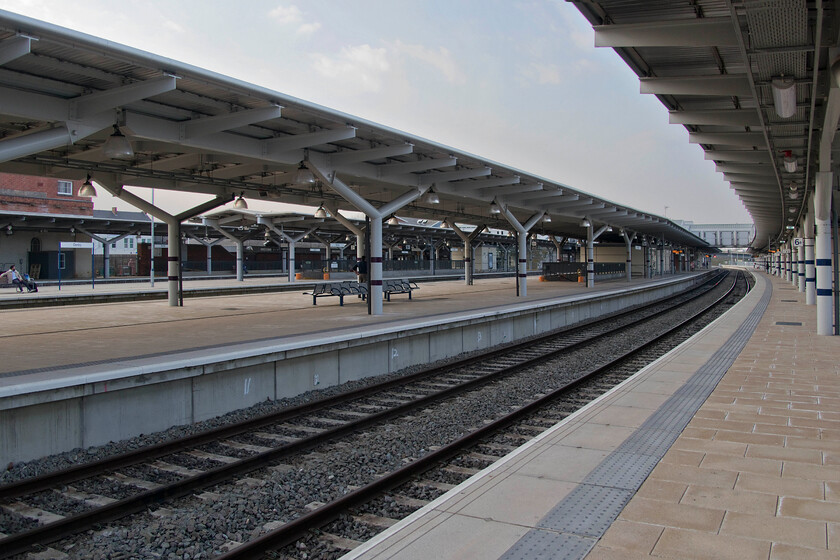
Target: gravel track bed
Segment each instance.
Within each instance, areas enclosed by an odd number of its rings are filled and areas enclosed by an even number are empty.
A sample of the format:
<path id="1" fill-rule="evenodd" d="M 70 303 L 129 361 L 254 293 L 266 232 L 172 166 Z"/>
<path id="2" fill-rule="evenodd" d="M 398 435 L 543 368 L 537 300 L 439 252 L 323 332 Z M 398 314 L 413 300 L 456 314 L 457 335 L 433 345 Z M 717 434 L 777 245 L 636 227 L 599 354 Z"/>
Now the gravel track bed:
<path id="1" fill-rule="evenodd" d="M 26 503 L 31 506 L 53 513 L 65 516 L 77 515 L 94 508 L 83 502 L 60 494 L 51 490 L 46 490 L 41 492 L 27 496 Z"/>
<path id="2" fill-rule="evenodd" d="M 242 542 L 259 536 L 265 523 L 291 520 L 302 514 L 307 504 L 335 499 L 358 487 L 373 481 L 379 474 L 403 466 L 405 457 L 423 457 L 431 447 L 444 445 L 482 424 L 489 418 L 496 418 L 527 401 L 535 394 L 544 394 L 571 380 L 573 371 L 590 369 L 604 360 L 603 353 L 586 348 L 530 368 L 525 374 L 509 377 L 460 396 L 452 402 L 433 404 L 409 418 L 399 418 L 346 439 L 344 445 L 330 445 L 328 454 L 312 453 L 285 460 L 291 468 L 269 468 L 251 473 L 247 479 L 219 485 L 209 489 L 217 497 L 210 501 L 191 498 L 165 505 L 161 510 L 172 514 L 157 516 L 143 514 L 124 519 L 93 535 L 82 535 L 56 543 L 56 548 L 68 553 L 70 558 L 208 558 L 220 553 L 223 545 L 230 540 Z M 330 532 L 358 540 L 365 540 L 379 531 L 346 517 L 338 521 Z M 291 548 L 299 558 L 330 558 L 334 551 L 315 541 Z M 181 477 L 142 467 L 120 469 L 125 475 L 157 482 Z M 657 328 L 651 325 L 625 333 L 619 341 L 610 343 L 610 349 L 620 349 Z M 467 477 L 436 468 L 423 477 L 455 485 Z M 405 495 L 431 501 L 443 491 L 412 485 L 405 488 Z M 522 439 L 508 435 L 498 438 L 498 442 L 515 448 L 534 436 L 534 431 L 519 428 Z M 237 450 L 218 444 L 206 444 L 202 450 L 223 455 L 234 455 Z M 486 467 L 486 462 L 464 457 L 462 466 L 478 469 Z M 600 391 L 579 391 L 577 399 L 584 405 Z M 49 467 L 27 464 L 8 472 L 32 471 Z M 568 415 L 573 409 L 566 403 L 554 411 L 560 418 Z M 49 465 L 54 466 L 69 458 L 63 456 Z M 266 445 L 263 440 L 254 437 L 255 445 Z M 258 404 L 259 414 L 266 413 L 265 407 Z M 545 418 L 551 413 L 543 410 L 538 416 Z M 285 400 L 303 402 L 312 397 Z M 85 457 L 92 454 L 80 451 Z"/>
<path id="3" fill-rule="evenodd" d="M 128 477 L 147 481 L 159 484 L 166 484 L 180 480 L 184 477 L 174 473 L 159 470 L 149 466 L 141 464 L 121 469 L 118 472 Z"/>
<path id="4" fill-rule="evenodd" d="M 109 480 L 97 479 L 90 479 L 73 482 L 72 486 L 76 490 L 90 494 L 97 494 L 118 500 L 124 499 L 140 493 L 142 489 L 138 487 Z"/>
<path id="5" fill-rule="evenodd" d="M 34 528 L 38 526 L 38 522 L 21 516 L 15 513 L 9 512 L 2 508 L 0 508 L 0 525 L 10 534 L 26 531 Z"/>
<path id="6" fill-rule="evenodd" d="M 243 449 L 233 447 L 216 442 L 211 442 L 195 448 L 198 450 L 218 455 L 240 458 L 246 458 L 255 455 L 255 452 Z"/>

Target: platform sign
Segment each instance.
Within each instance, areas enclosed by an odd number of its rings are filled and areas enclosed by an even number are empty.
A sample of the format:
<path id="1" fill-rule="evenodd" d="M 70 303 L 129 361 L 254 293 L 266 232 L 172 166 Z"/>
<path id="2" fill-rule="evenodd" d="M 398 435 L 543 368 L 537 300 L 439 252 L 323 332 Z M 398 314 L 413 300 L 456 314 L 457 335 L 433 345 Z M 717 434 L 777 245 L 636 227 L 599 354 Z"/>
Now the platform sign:
<path id="1" fill-rule="evenodd" d="M 804 246 L 804 238 L 794 238 L 792 239 L 793 245 L 793 247 L 800 247 Z"/>
<path id="2" fill-rule="evenodd" d="M 58 263 L 58 290 L 61 291 L 61 272 L 64 268 L 64 257 L 60 250 L 64 249 L 91 249 L 91 282 L 92 288 L 95 287 L 94 251 L 94 242 L 77 242 L 59 242 Z"/>

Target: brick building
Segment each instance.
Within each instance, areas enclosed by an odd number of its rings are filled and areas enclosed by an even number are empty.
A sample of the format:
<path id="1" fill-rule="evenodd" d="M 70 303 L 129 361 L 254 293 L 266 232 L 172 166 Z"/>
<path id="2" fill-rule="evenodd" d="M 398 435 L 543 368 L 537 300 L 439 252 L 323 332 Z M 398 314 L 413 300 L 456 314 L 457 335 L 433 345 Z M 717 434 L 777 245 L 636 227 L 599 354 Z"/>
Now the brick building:
<path id="1" fill-rule="evenodd" d="M 46 213 L 76 215 L 93 215 L 93 203 L 91 197 L 80 197 L 76 195 L 83 181 L 73 181 L 51 177 L 41 177 L 4 173 L 0 173 L 0 210 L 8 212 Z"/>

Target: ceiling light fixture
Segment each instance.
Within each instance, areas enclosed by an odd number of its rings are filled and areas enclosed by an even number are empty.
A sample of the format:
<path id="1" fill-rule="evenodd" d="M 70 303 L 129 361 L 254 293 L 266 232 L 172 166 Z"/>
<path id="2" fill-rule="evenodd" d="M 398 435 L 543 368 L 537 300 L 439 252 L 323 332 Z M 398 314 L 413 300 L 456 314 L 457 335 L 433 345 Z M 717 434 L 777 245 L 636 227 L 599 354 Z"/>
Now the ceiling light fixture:
<path id="1" fill-rule="evenodd" d="M 494 198 L 490 205 L 490 209 L 489 210 L 490 214 L 500 214 L 501 212 L 501 208 Z"/>
<path id="2" fill-rule="evenodd" d="M 295 183 L 300 184 L 306 184 L 315 182 L 315 178 L 312 172 L 307 167 L 303 161 L 301 161 L 295 176 Z"/>
<path id="3" fill-rule="evenodd" d="M 105 157 L 112 159 L 130 159 L 134 157 L 134 152 L 130 142 L 127 137 L 123 135 L 118 125 L 113 124 L 114 131 L 112 135 L 108 137 L 103 146 L 102 152 Z"/>
<path id="4" fill-rule="evenodd" d="M 314 215 L 315 218 L 326 218 L 328 215 L 324 207 L 323 203 L 321 203 L 321 204 L 315 212 Z"/>
<path id="5" fill-rule="evenodd" d="M 543 222 L 548 223 L 549 223 L 552 221 L 551 217 L 547 214 L 546 213 L 543 217 Z"/>
<path id="6" fill-rule="evenodd" d="M 89 173 L 86 179 L 80 188 L 78 192 L 78 196 L 83 197 L 97 197 L 97 192 L 91 181 L 91 177 Z"/>
<path id="7" fill-rule="evenodd" d="M 395 226 L 400 224 L 399 220 L 396 216 L 392 214 L 387 220 L 386 222 L 388 225 Z"/>
<path id="8" fill-rule="evenodd" d="M 786 172 L 790 173 L 794 173 L 796 171 L 797 165 L 796 159 L 793 155 L 791 150 L 785 150 L 784 153 L 783 161 Z"/>
<path id="9" fill-rule="evenodd" d="M 587 227 L 587 228 L 591 226 L 591 222 L 587 219 L 583 219 L 580 223 L 580 226 L 583 227 Z"/>
<path id="10" fill-rule="evenodd" d="M 234 204 L 234 208 L 238 209 L 243 210 L 248 208 L 247 202 L 244 200 L 243 195 L 244 197 L 244 192 L 242 192 L 238 198 L 236 200 Z"/>
<path id="11" fill-rule="evenodd" d="M 794 115 L 796 111 L 796 93 L 795 80 L 791 77 L 774 77 L 771 82 L 775 110 L 778 115 L 783 118 L 788 118 Z"/>
<path id="12" fill-rule="evenodd" d="M 425 202 L 432 204 L 440 204 L 440 199 L 437 193 L 435 192 L 433 187 L 429 187 L 431 188 L 426 192 L 425 197 Z"/>

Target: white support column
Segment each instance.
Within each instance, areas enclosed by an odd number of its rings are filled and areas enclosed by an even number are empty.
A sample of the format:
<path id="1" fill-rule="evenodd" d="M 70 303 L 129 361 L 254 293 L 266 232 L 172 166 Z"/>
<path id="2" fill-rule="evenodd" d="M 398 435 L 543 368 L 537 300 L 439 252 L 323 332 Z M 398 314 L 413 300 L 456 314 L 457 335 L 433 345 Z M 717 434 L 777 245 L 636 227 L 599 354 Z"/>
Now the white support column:
<path id="1" fill-rule="evenodd" d="M 382 315 L 382 220 L 393 213 L 414 201 L 425 193 L 431 185 L 414 188 L 408 191 L 380 207 L 376 208 L 369 202 L 339 179 L 335 171 L 326 165 L 326 159 L 311 153 L 305 164 L 322 183 L 329 186 L 337 193 L 370 218 L 371 228 L 370 232 L 371 252 L 369 259 L 371 314 L 376 315 Z"/>
<path id="2" fill-rule="evenodd" d="M 545 212 L 539 212 L 531 216 L 525 224 L 521 224 L 506 206 L 502 206 L 502 213 L 510 224 L 518 233 L 518 245 L 519 261 L 517 265 L 517 279 L 519 287 L 519 296 L 524 298 L 527 294 L 527 235 L 531 228 L 543 218 Z"/>
<path id="3" fill-rule="evenodd" d="M 586 252 L 586 287 L 594 287 L 594 240 L 593 227 L 590 220 L 587 229 Z"/>
<path id="4" fill-rule="evenodd" d="M 816 174 L 816 192 L 814 198 L 815 230 L 816 235 L 815 250 L 816 278 L 817 330 L 818 335 L 833 335 L 832 259 L 831 248 L 831 227 L 830 216 L 832 179 L 833 173 L 821 171 Z"/>
<path id="5" fill-rule="evenodd" d="M 659 248 L 659 272 L 660 276 L 664 275 L 665 271 L 665 245 L 664 234 L 660 240 L 659 240 L 661 244 Z"/>
<path id="6" fill-rule="evenodd" d="M 284 236 L 288 243 L 288 274 L 287 278 L 290 283 L 294 283 L 296 279 L 295 274 L 295 260 L 296 242 L 291 238 L 287 236 Z"/>
<path id="7" fill-rule="evenodd" d="M 806 289 L 806 267 L 805 263 L 806 259 L 805 255 L 804 232 L 803 228 L 800 224 L 798 231 L 798 237 L 803 239 L 798 248 L 798 288 L 800 293 L 805 293 Z"/>
<path id="8" fill-rule="evenodd" d="M 375 216 L 370 218 L 370 238 L 371 254 L 369 258 L 370 286 L 371 286 L 370 301 L 372 315 L 382 315 L 383 311 L 383 273 L 382 250 L 382 216 Z"/>
<path id="9" fill-rule="evenodd" d="M 110 239 L 98 236 L 90 232 L 84 228 L 77 225 L 76 229 L 89 237 L 94 241 L 101 243 L 103 246 L 103 278 L 107 279 L 110 278 L 110 253 L 111 245 L 133 235 L 137 235 L 138 232 L 129 232 Z"/>
<path id="10" fill-rule="evenodd" d="M 236 279 L 240 282 L 244 280 L 243 270 L 244 254 L 244 239 L 238 237 L 223 229 L 220 225 L 218 219 L 205 218 L 203 221 L 204 225 L 212 227 L 226 238 L 235 243 L 236 249 Z"/>
<path id="11" fill-rule="evenodd" d="M 124 189 L 123 185 L 108 184 L 101 177 L 97 177 L 94 181 L 113 195 L 131 204 L 140 210 L 167 223 L 168 235 L 168 301 L 170 306 L 179 306 L 179 290 L 180 264 L 178 260 L 180 237 L 180 222 L 215 208 L 233 200 L 233 196 L 218 196 L 191 209 L 174 216 L 157 207 L 145 200 Z M 154 253 L 152 252 L 151 258 L 154 259 Z"/>
<path id="12" fill-rule="evenodd" d="M 555 247 L 556 255 L 556 262 L 562 262 L 562 249 L 566 238 L 563 236 L 550 235 L 549 237 Z"/>
<path id="13" fill-rule="evenodd" d="M 627 231 L 622 231 L 622 234 L 625 240 L 626 246 L 626 279 L 629 283 L 632 279 L 632 245 L 633 235 L 628 235 Z"/>
<path id="14" fill-rule="evenodd" d="M 587 274 L 586 287 L 594 287 L 595 283 L 594 250 L 594 241 L 604 232 L 610 227 L 606 225 L 600 227 L 597 231 L 593 231 L 594 229 L 592 221 L 587 218 L 589 224 L 587 227 Z"/>
<path id="15" fill-rule="evenodd" d="M 816 305 L 816 279 L 814 243 L 814 219 L 813 208 L 809 208 L 805 220 L 805 265 L 806 305 Z"/>
<path id="16" fill-rule="evenodd" d="M 795 287 L 797 283 L 797 250 L 794 246 L 792 241 L 789 241 L 787 245 L 788 249 L 789 271 L 788 281 Z"/>
<path id="17" fill-rule="evenodd" d="M 319 224 L 314 225 L 306 231 L 293 238 L 285 233 L 282 229 L 278 229 L 270 219 L 259 216 L 256 223 L 265 227 L 289 243 L 289 258 L 288 281 L 291 283 L 295 282 L 295 244 L 314 231 L 319 227 Z"/>
<path id="18" fill-rule="evenodd" d="M 465 285 L 473 285 L 472 244 L 475 239 L 486 229 L 484 224 L 477 226 L 475 230 L 469 234 L 462 231 L 455 222 L 447 218 L 445 221 L 448 225 L 464 243 L 464 259 L 465 281 Z"/>
<path id="19" fill-rule="evenodd" d="M 201 244 L 206 247 L 206 272 L 208 276 L 212 275 L 212 247 L 222 242 L 222 238 L 218 238 L 211 241 L 206 240 L 199 237 L 191 233 L 187 233 L 187 236 L 193 239 Z"/>
<path id="20" fill-rule="evenodd" d="M 180 223 L 175 221 L 167 221 L 167 270 L 168 292 L 168 302 L 170 306 L 178 306 L 179 293 L 178 292 L 180 272 Z"/>

